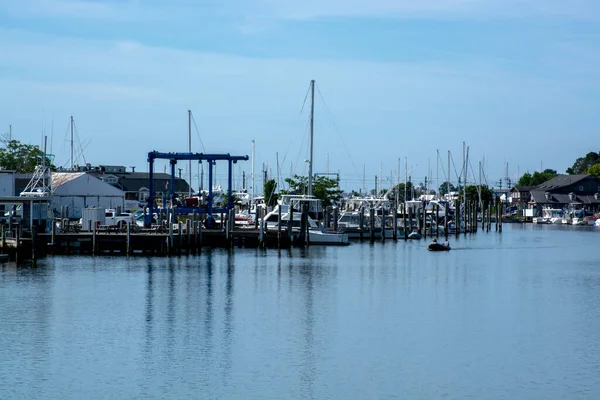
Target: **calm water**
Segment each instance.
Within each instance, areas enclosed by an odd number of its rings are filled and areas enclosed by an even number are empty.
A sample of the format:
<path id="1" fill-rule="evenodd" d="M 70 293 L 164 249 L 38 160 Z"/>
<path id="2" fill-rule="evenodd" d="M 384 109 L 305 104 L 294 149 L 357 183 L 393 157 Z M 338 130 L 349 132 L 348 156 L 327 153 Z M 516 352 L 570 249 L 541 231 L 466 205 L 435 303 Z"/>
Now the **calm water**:
<path id="1" fill-rule="evenodd" d="M 51 257 L 32 267 L 0 264 L 0 399 L 122 399 L 145 398 L 324 399 L 436 398 L 469 399 L 600 399 L 600 230 L 539 226 L 504 226 L 504 233 L 489 232 L 451 240 L 451 253 L 429 253 L 425 242 L 356 244 L 343 248 L 316 247 L 288 251 L 244 249 L 204 251 L 201 256 L 175 258 Z"/>

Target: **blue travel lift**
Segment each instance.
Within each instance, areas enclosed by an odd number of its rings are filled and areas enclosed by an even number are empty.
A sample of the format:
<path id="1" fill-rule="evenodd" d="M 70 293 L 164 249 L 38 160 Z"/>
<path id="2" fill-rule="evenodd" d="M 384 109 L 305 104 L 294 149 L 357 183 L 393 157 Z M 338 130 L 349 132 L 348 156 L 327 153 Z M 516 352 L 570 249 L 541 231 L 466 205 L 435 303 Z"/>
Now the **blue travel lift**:
<path id="1" fill-rule="evenodd" d="M 154 161 L 157 159 L 166 159 L 170 160 L 171 173 L 170 192 L 172 200 L 175 194 L 175 167 L 178 160 L 187 160 L 208 161 L 208 191 L 207 207 L 205 211 L 203 209 L 194 207 L 179 207 L 176 213 L 183 214 L 188 214 L 196 211 L 200 213 L 206 212 L 208 221 L 213 219 L 213 213 L 226 213 L 233 208 L 232 187 L 232 164 L 240 160 L 245 161 L 249 160 L 249 156 L 232 156 L 228 154 L 181 153 L 164 153 L 153 151 L 148 153 L 149 171 L 149 186 L 148 209 L 145 218 L 145 225 L 150 226 L 152 219 L 153 212 L 158 212 L 154 205 Z M 228 196 L 228 200 L 226 208 L 213 208 L 213 197 L 212 193 L 213 179 L 213 166 L 218 161 L 228 161 L 228 186 L 227 190 Z"/>

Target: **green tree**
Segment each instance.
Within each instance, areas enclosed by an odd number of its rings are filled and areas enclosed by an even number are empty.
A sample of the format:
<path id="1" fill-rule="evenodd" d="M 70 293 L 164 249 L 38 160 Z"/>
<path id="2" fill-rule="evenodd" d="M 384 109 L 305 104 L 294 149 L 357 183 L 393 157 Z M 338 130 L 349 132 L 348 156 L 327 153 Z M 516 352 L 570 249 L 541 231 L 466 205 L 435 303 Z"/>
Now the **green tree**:
<path id="1" fill-rule="evenodd" d="M 517 183 L 518 186 L 537 186 L 557 176 L 557 170 L 547 169 L 542 172 L 534 172 L 533 175 L 528 173 L 523 174 L 520 178 Z"/>
<path id="2" fill-rule="evenodd" d="M 14 170 L 20 173 L 29 173 L 34 172 L 36 166 L 41 165 L 44 155 L 38 146 L 33 145 L 23 144 L 16 140 L 9 140 L 3 137 L 2 141 L 5 147 L 0 149 L 0 167 L 7 170 Z M 45 162 L 53 171 L 55 167 L 47 156 Z"/>
<path id="3" fill-rule="evenodd" d="M 598 178 L 600 178 L 600 163 L 598 163 L 593 165 L 588 169 L 587 173 L 594 176 Z"/>
<path id="4" fill-rule="evenodd" d="M 276 181 L 273 179 L 268 179 L 264 184 L 264 188 L 263 186 L 264 192 L 265 204 L 267 204 L 267 206 L 273 206 L 277 204 L 278 195 L 275 192 L 277 185 Z"/>
<path id="5" fill-rule="evenodd" d="M 315 176 L 312 183 L 312 193 L 314 197 L 322 200 L 324 207 L 329 206 L 340 201 L 343 192 L 339 187 L 339 179 L 334 179 L 324 176 Z M 284 179 L 289 186 L 291 189 L 279 191 L 283 194 L 308 194 L 308 177 L 295 175 L 291 178 Z"/>
<path id="6" fill-rule="evenodd" d="M 479 188 L 475 185 L 467 185 L 465 189 L 466 198 L 467 202 L 479 202 L 479 189 L 481 192 L 481 200 L 484 204 L 488 204 L 492 201 L 493 197 L 493 193 L 487 185 L 481 185 Z M 463 192 L 459 193 L 459 201 L 462 201 Z"/>
<path id="7" fill-rule="evenodd" d="M 442 196 L 448 194 L 448 182 L 443 182 L 445 183 L 441 184 L 438 190 L 439 195 Z M 457 189 L 451 182 L 450 185 L 450 192 L 456 191 Z"/>
<path id="8" fill-rule="evenodd" d="M 410 181 L 406 184 L 404 183 L 400 183 L 394 186 L 391 190 L 391 192 L 389 196 L 390 199 L 395 199 L 396 194 L 399 193 L 399 203 L 403 203 L 405 201 L 404 197 L 405 191 L 405 186 L 406 188 L 406 193 L 407 201 L 413 199 L 413 189 L 412 184 Z"/>
<path id="9" fill-rule="evenodd" d="M 600 163 L 600 153 L 590 152 L 583 157 L 579 157 L 575 162 L 572 167 L 568 168 L 565 173 L 572 175 L 573 174 L 586 174 L 589 168 L 594 165 Z"/>

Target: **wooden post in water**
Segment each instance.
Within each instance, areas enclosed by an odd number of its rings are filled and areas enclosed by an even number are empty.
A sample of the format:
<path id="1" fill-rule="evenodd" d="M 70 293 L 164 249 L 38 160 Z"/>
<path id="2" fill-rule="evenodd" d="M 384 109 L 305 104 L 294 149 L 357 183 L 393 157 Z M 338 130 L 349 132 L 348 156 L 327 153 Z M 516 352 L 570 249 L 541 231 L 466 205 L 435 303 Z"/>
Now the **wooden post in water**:
<path id="1" fill-rule="evenodd" d="M 406 207 L 404 202 L 402 206 L 403 214 L 403 234 L 405 242 L 408 238 L 408 234 L 407 217 L 406 211 L 407 213 Z"/>
<path id="2" fill-rule="evenodd" d="M 181 252 L 183 240 L 183 226 L 182 222 L 178 222 L 178 241 L 177 252 L 178 254 Z"/>
<path id="3" fill-rule="evenodd" d="M 97 251 L 97 224 L 93 224 L 92 229 L 92 255 L 96 255 Z M 54 239 L 53 242 L 54 244 Z"/>
<path id="4" fill-rule="evenodd" d="M 199 229 L 198 236 L 198 251 L 200 252 L 203 245 L 203 224 L 201 220 L 200 220 L 198 224 Z"/>
<path id="5" fill-rule="evenodd" d="M 381 220 L 381 233 L 382 237 L 381 238 L 382 242 L 385 242 L 386 224 L 386 214 L 385 209 L 382 205 L 381 213 L 382 211 Z"/>
<path id="6" fill-rule="evenodd" d="M 361 242 L 363 240 L 364 226 L 364 209 L 362 206 L 360 211 L 359 218 L 359 232 Z"/>
<path id="7" fill-rule="evenodd" d="M 427 236 L 427 227 L 426 223 L 427 223 L 426 219 L 427 213 L 426 215 L 425 202 L 424 200 L 422 203 L 422 209 L 421 213 L 422 219 L 422 225 L 423 229 L 422 230 L 424 240 Z"/>
<path id="8" fill-rule="evenodd" d="M 448 241 L 449 233 L 449 203 L 445 203 L 444 225 L 445 242 L 446 241 Z"/>
<path id="9" fill-rule="evenodd" d="M 436 204 L 436 220 L 435 225 L 436 235 L 435 233 L 436 238 L 439 238 L 439 215 L 440 203 Z"/>
<path id="10" fill-rule="evenodd" d="M 19 224 L 15 224 L 16 226 L 16 239 L 15 246 L 16 256 L 16 260 L 17 264 L 19 262 L 20 250 L 20 245 L 21 231 L 19 227 Z"/>
<path id="11" fill-rule="evenodd" d="M 503 211 L 502 207 L 502 203 L 500 203 L 499 219 L 497 220 L 499 221 L 498 230 L 501 234 L 502 231 L 502 217 L 504 209 Z"/>
<path id="12" fill-rule="evenodd" d="M 288 234 L 288 238 L 290 241 L 290 246 L 293 242 L 293 216 L 294 211 L 292 206 L 289 207 L 288 218 L 288 223 L 287 228 Z"/>
<path id="13" fill-rule="evenodd" d="M 460 222 L 460 204 L 457 204 L 455 210 L 455 235 L 458 239 L 460 232 L 461 225 Z"/>
<path id="14" fill-rule="evenodd" d="M 37 225 L 33 225 L 32 227 L 31 225 L 31 233 L 32 237 L 31 240 L 31 258 L 34 263 L 36 260 L 36 252 L 37 232 Z"/>
<path id="15" fill-rule="evenodd" d="M 264 226 L 265 222 L 263 221 L 261 221 L 259 225 L 260 225 L 259 236 L 259 246 L 260 248 L 264 248 L 265 246 L 265 228 Z"/>
<path id="16" fill-rule="evenodd" d="M 339 214 L 338 216 L 339 210 L 337 206 L 333 208 L 333 229 L 336 233 L 338 230 L 338 222 Z"/>
<path id="17" fill-rule="evenodd" d="M 3 223 L 1 226 L 1 239 L 2 249 L 2 253 L 7 253 L 6 248 L 6 233 L 5 226 Z"/>
<path id="18" fill-rule="evenodd" d="M 127 232 L 126 230 L 126 254 L 128 254 L 128 255 L 132 253 L 131 238 L 131 225 L 132 224 L 128 223 L 126 225 Z"/>
<path id="19" fill-rule="evenodd" d="M 398 205 L 398 201 L 397 198 L 394 202 L 393 209 L 392 221 L 393 229 L 392 234 L 392 238 L 395 242 L 398 238 L 398 210 L 397 203 Z"/>
<path id="20" fill-rule="evenodd" d="M 170 217 L 170 209 L 168 209 L 167 214 L 168 232 L 167 247 L 167 251 L 169 255 L 173 253 L 174 238 L 173 235 L 173 224 Z"/>
<path id="21" fill-rule="evenodd" d="M 192 221 L 188 218 L 186 221 L 186 254 L 189 254 L 191 249 L 192 235 Z"/>
<path id="22" fill-rule="evenodd" d="M 370 209 L 370 213 L 369 230 L 369 239 L 372 244 L 374 241 L 374 233 L 375 215 L 375 211 L 373 207 L 371 205 Z"/>
<path id="23" fill-rule="evenodd" d="M 277 235 L 277 248 L 280 249 L 281 249 L 281 244 L 282 226 L 282 222 L 283 224 L 282 217 L 282 212 L 281 207 L 278 207 L 278 216 Z M 290 205 L 290 209 L 292 208 Z"/>

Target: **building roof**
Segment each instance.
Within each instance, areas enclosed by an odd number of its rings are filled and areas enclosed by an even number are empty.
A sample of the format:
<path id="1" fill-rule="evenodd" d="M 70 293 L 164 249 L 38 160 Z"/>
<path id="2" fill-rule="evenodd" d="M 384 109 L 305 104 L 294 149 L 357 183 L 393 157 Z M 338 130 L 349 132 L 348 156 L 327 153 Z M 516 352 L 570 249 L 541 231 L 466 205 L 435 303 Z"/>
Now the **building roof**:
<path id="1" fill-rule="evenodd" d="M 94 172 L 89 172 L 89 174 L 101 179 L 102 176 L 109 175 L 118 178 L 118 183 L 113 185 L 126 192 L 137 192 L 143 188 L 149 188 L 149 172 L 110 173 Z M 171 179 L 171 175 L 166 173 L 154 173 L 154 183 L 155 191 L 164 191 L 167 187 L 167 182 L 170 186 Z M 188 192 L 189 188 L 188 183 L 183 179 L 175 176 L 175 192 Z"/>
<path id="2" fill-rule="evenodd" d="M 556 189 L 569 186 L 574 184 L 578 182 L 591 176 L 592 175 L 586 174 L 580 174 L 578 175 L 559 175 L 535 187 L 536 190 L 540 190 L 545 191 Z"/>
<path id="3" fill-rule="evenodd" d="M 600 204 L 600 200 L 599 200 L 593 195 L 575 195 L 575 199 L 571 199 L 570 194 L 558 193 L 552 193 L 545 191 L 541 190 L 531 190 L 531 201 L 540 204 L 577 204 L 596 205 Z"/>
<path id="4" fill-rule="evenodd" d="M 77 178 L 86 174 L 85 172 L 55 172 L 51 174 L 51 185 L 53 189 L 54 189 Z"/>
<path id="5" fill-rule="evenodd" d="M 521 186 L 515 185 L 511 191 L 511 192 L 514 191 L 523 192 L 527 192 L 531 191 L 532 188 L 534 188 L 534 186 Z"/>

